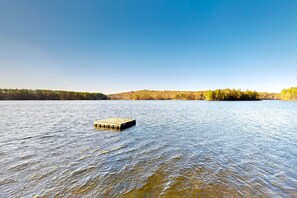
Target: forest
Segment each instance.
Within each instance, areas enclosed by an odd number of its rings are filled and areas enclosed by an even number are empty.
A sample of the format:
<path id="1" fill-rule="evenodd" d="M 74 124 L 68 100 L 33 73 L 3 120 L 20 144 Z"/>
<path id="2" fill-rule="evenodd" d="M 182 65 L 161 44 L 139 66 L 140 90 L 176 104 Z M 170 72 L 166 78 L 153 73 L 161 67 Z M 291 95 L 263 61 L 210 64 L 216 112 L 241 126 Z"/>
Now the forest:
<path id="1" fill-rule="evenodd" d="M 0 100 L 215 100 L 213 101 L 229 100 L 277 100 L 281 98 L 284 100 L 293 100 L 297 98 L 296 93 L 296 88 L 291 88 L 289 89 L 284 89 L 281 94 L 277 93 L 273 93 L 250 91 L 251 90 L 244 91 L 232 89 L 220 89 L 204 91 L 167 91 L 145 90 L 127 92 L 119 93 L 115 94 L 105 95 L 101 93 L 77 92 L 72 91 L 50 90 L 43 90 L 39 89 L 35 90 L 29 89 L 0 89 Z"/>
<path id="2" fill-rule="evenodd" d="M 165 91 L 147 90 L 143 90 L 127 92 L 120 93 L 108 95 L 109 99 L 114 100 L 280 100 L 280 94 L 278 93 L 259 92 L 247 90 L 248 91 L 244 91 L 232 89 L 216 89 L 218 90 L 198 91 Z"/>
<path id="3" fill-rule="evenodd" d="M 20 89 L 0 89 L 0 100 L 105 100 L 109 98 L 105 95 L 101 93 L 78 92 L 70 91 L 49 90 L 44 90 Z"/>
<path id="4" fill-rule="evenodd" d="M 250 91 L 251 90 L 244 91 L 232 89 L 216 89 L 218 90 L 198 91 L 166 91 L 144 90 L 127 92 L 109 95 L 110 100 L 274 100 L 279 99 L 279 93 L 273 93 Z"/>
<path id="5" fill-rule="evenodd" d="M 276 93 L 262 92 L 258 92 L 258 95 L 259 99 L 264 100 L 280 100 L 280 93 Z"/>
<path id="6" fill-rule="evenodd" d="M 254 91 L 248 90 L 244 91 L 233 89 L 218 89 L 214 90 L 209 90 L 204 92 L 204 99 L 210 101 L 226 101 L 243 100 L 260 100 L 259 95 L 256 91 Z"/>
<path id="7" fill-rule="evenodd" d="M 204 100 L 204 98 L 203 91 L 166 91 L 146 90 L 140 90 L 138 91 L 124 92 L 122 93 L 108 95 L 111 100 Z"/>
<path id="8" fill-rule="evenodd" d="M 286 89 L 282 89 L 280 96 L 282 100 L 297 100 L 297 87 L 293 87 Z"/>

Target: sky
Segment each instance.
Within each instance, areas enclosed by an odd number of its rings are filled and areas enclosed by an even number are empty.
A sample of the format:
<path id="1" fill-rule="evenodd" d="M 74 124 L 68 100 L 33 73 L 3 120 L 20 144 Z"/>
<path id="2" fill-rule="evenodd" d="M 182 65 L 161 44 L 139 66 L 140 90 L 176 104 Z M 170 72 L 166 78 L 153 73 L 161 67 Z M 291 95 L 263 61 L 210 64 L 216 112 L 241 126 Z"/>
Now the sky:
<path id="1" fill-rule="evenodd" d="M 160 90 L 201 90 L 222 88 L 250 89 L 260 91 L 277 92 L 286 87 L 297 86 L 297 0 L 150 0 L 7 0 L 0 0 L 0 88 L 17 88 L 50 89 L 112 93 L 135 90 L 149 89 Z"/>

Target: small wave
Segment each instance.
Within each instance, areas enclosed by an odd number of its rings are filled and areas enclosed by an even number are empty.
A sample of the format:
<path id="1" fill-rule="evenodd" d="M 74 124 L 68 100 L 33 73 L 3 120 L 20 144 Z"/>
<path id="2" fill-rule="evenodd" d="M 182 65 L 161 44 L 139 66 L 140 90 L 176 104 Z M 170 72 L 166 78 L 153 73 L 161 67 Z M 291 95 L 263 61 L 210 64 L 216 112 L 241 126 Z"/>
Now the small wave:
<path id="1" fill-rule="evenodd" d="M 49 138 L 58 137 L 55 135 L 43 135 L 38 138 L 40 139 L 45 139 Z"/>
<path id="2" fill-rule="evenodd" d="M 88 166 L 86 167 L 80 168 L 76 170 L 71 173 L 71 177 L 74 177 L 84 174 L 91 172 L 95 169 L 97 168 L 94 166 Z"/>
<path id="3" fill-rule="evenodd" d="M 9 178 L 2 178 L 4 179 L 0 179 L 0 186 L 8 184 L 17 182 L 17 180 Z"/>
<path id="4" fill-rule="evenodd" d="M 121 145 L 123 146 L 114 147 L 107 150 L 103 150 L 98 152 L 97 155 L 101 155 L 113 152 L 126 147 L 125 145 Z"/>
<path id="5" fill-rule="evenodd" d="M 35 161 L 33 162 L 26 162 L 12 166 L 9 168 L 9 170 L 14 171 L 21 171 L 31 167 L 36 164 L 39 163 Z"/>

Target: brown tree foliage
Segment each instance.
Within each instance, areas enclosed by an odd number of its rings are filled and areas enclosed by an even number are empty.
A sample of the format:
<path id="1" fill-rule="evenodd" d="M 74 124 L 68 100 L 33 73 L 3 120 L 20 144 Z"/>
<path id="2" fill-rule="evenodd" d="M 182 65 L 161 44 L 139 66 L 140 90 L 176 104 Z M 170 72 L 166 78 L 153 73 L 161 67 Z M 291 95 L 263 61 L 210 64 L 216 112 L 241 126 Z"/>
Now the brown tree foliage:
<path id="1" fill-rule="evenodd" d="M 204 98 L 203 91 L 164 91 L 144 90 L 139 90 L 141 91 L 123 92 L 125 93 L 113 94 L 109 95 L 110 100 L 111 99 L 118 100 L 204 100 Z"/>

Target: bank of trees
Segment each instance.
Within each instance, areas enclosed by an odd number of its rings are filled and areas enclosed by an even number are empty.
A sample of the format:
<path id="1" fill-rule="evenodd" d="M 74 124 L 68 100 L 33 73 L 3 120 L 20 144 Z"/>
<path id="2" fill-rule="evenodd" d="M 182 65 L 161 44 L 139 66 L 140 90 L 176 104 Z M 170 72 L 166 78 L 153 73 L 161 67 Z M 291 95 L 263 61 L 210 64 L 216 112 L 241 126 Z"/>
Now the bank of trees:
<path id="1" fill-rule="evenodd" d="M 264 100 L 280 100 L 280 93 L 274 93 L 262 92 L 258 92 L 259 98 L 259 99 Z"/>
<path id="2" fill-rule="evenodd" d="M 215 90 L 209 90 L 204 92 L 204 94 L 205 100 L 212 101 L 226 101 L 243 100 L 259 100 L 259 96 L 257 92 L 255 91 L 248 90 L 244 91 L 233 89 L 217 89 Z"/>
<path id="3" fill-rule="evenodd" d="M 244 91 L 232 89 L 216 89 L 218 90 L 198 91 L 161 91 L 145 90 L 129 92 L 122 93 L 109 95 L 110 99 L 134 100 L 259 100 L 259 94 L 255 91 L 249 91 L 251 90 Z"/>
<path id="4" fill-rule="evenodd" d="M 283 89 L 280 94 L 276 93 L 259 92 L 248 90 L 244 91 L 233 89 L 220 89 L 204 91 L 164 91 L 144 90 L 128 92 L 121 93 L 108 95 L 108 96 L 101 93 L 77 92 L 69 91 L 47 90 L 18 89 L 0 89 L 0 100 L 105 100 L 109 99 L 114 100 L 198 100 L 221 101 L 250 100 L 276 100 L 280 99 L 285 100 L 297 100 L 297 87 L 292 87 L 287 89 Z"/>
<path id="5" fill-rule="evenodd" d="M 282 90 L 280 96 L 281 94 L 281 99 L 284 100 L 297 100 L 297 87 L 290 87 L 292 88 L 284 89 Z"/>
<path id="6" fill-rule="evenodd" d="M 70 91 L 45 90 L 40 90 L 22 89 L 0 89 L 0 100 L 105 100 L 109 98 L 105 95 L 101 93 L 78 92 Z"/>
<path id="7" fill-rule="evenodd" d="M 118 100 L 116 99 L 125 100 L 202 100 L 204 99 L 203 92 L 204 91 L 165 91 L 145 90 L 139 90 L 141 91 L 123 92 L 125 93 L 113 94 L 109 95 L 110 99 L 113 99 Z"/>

